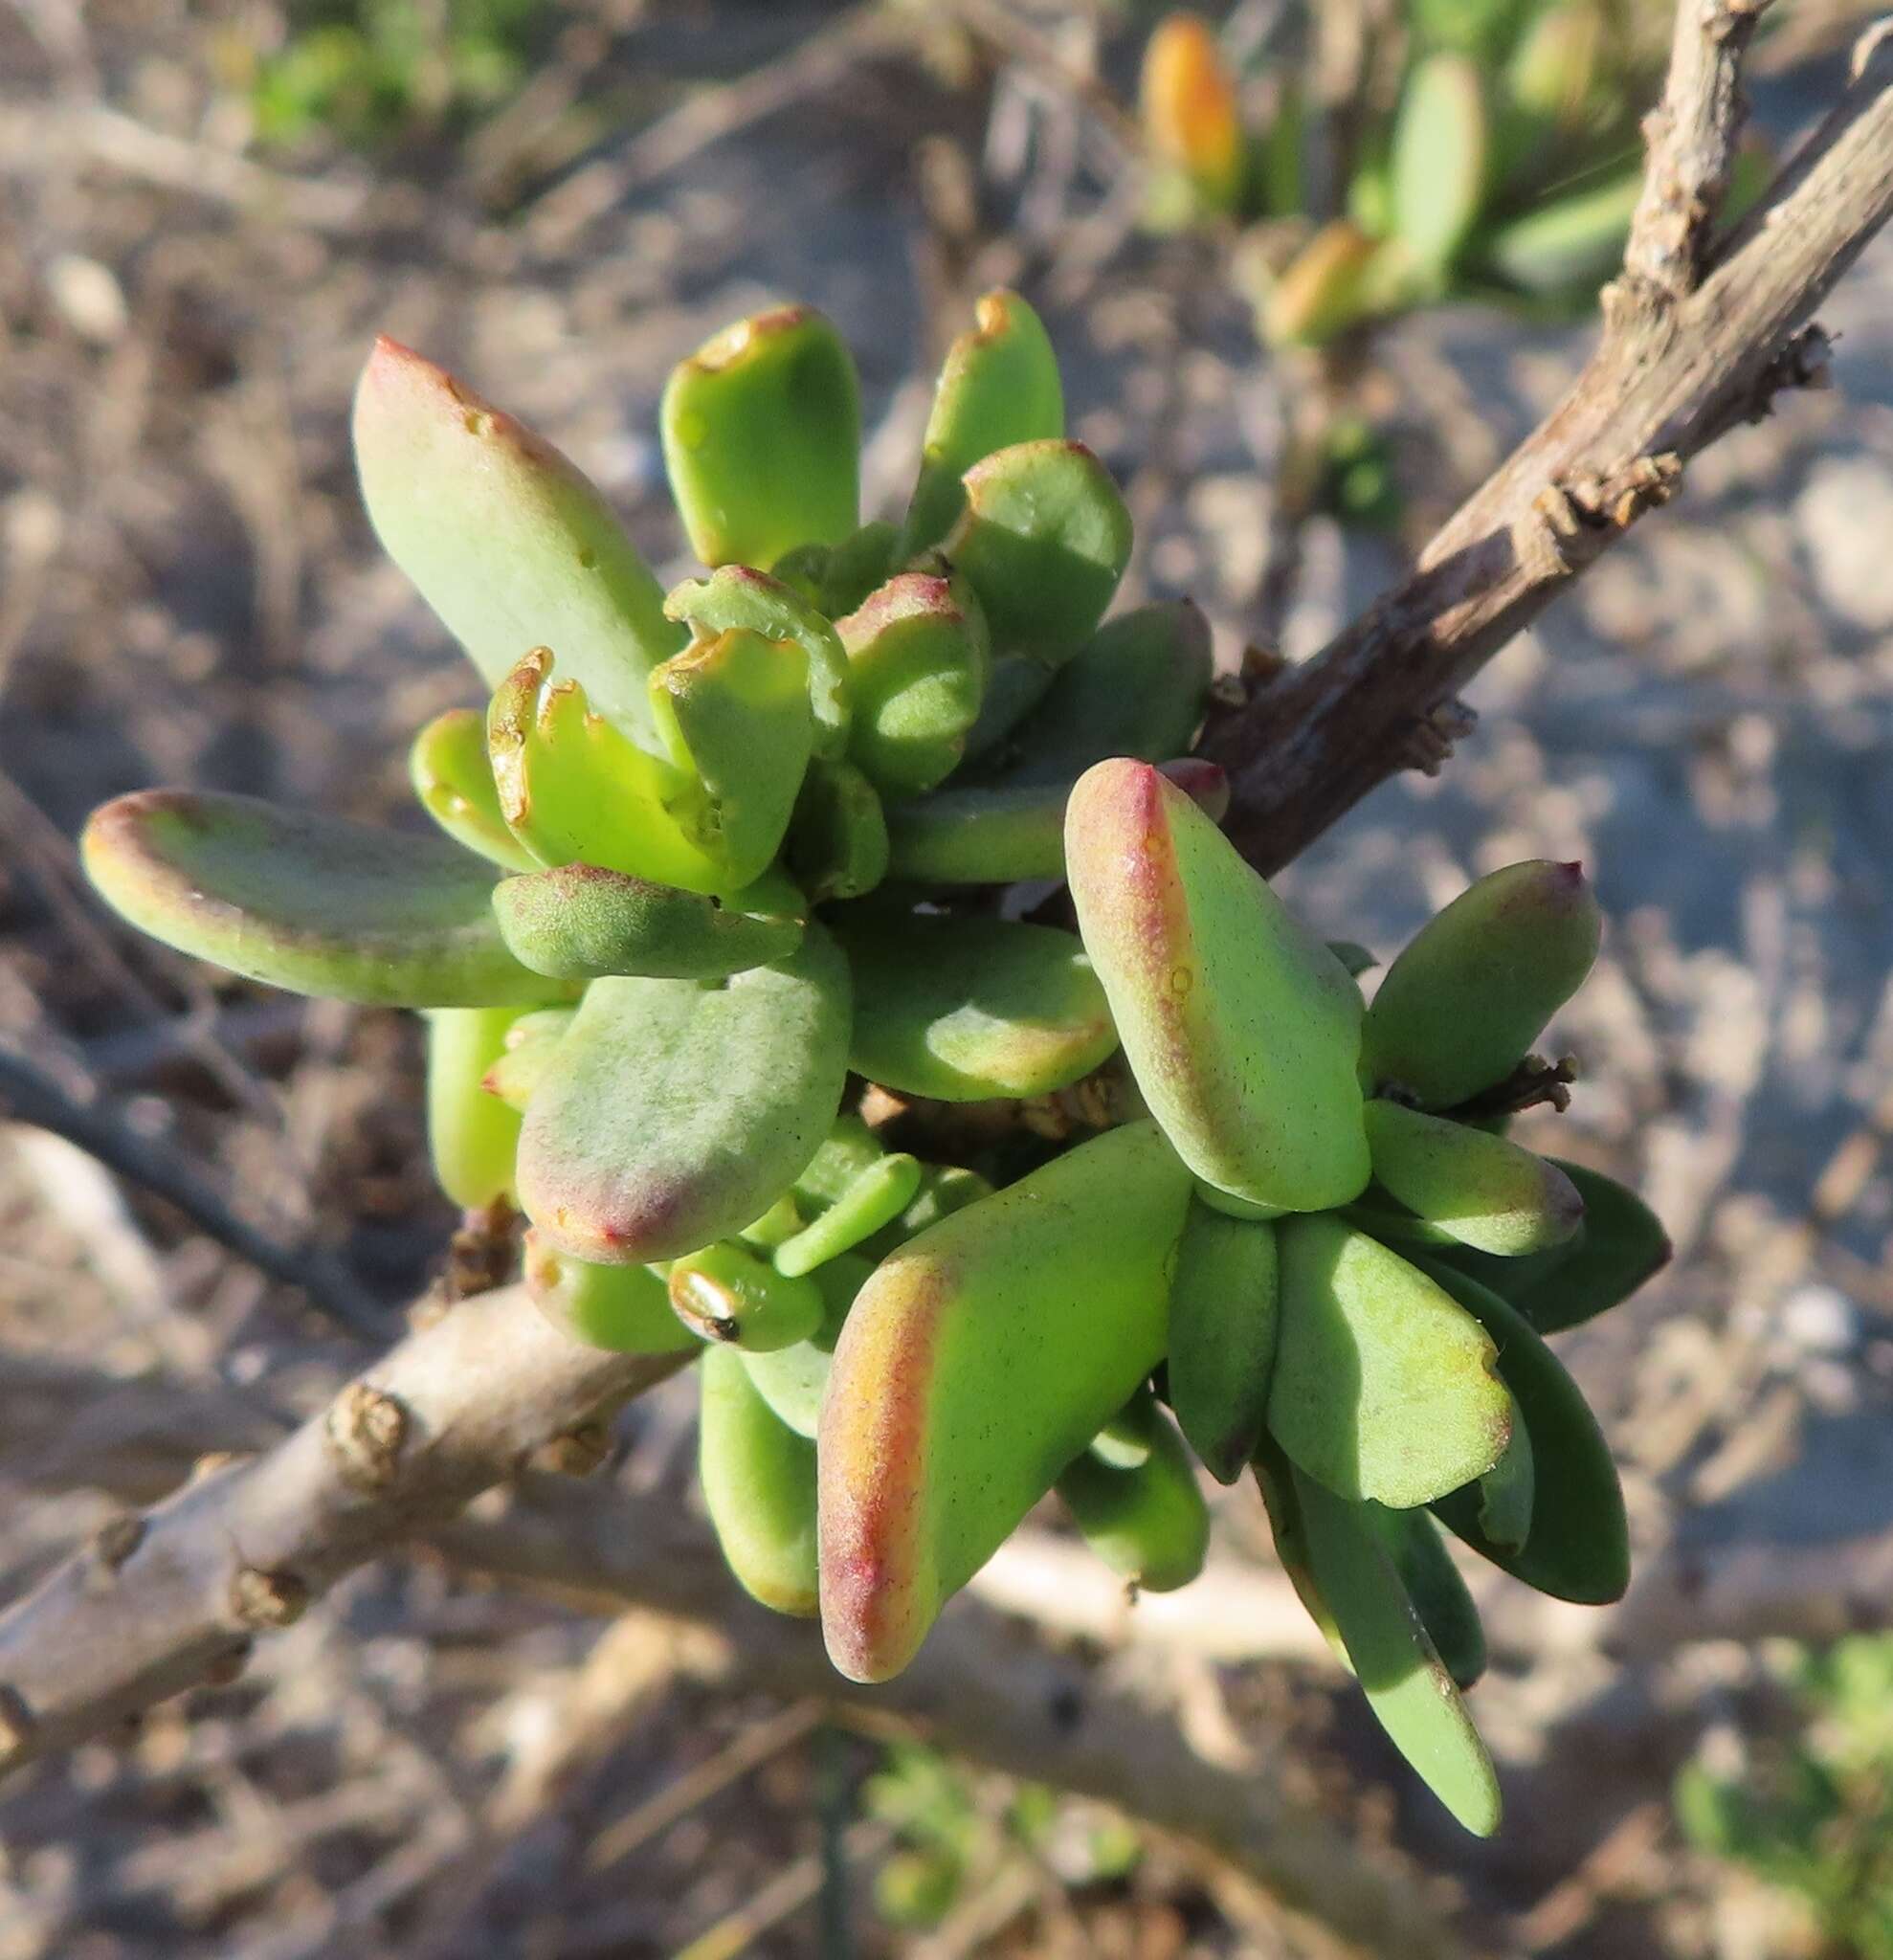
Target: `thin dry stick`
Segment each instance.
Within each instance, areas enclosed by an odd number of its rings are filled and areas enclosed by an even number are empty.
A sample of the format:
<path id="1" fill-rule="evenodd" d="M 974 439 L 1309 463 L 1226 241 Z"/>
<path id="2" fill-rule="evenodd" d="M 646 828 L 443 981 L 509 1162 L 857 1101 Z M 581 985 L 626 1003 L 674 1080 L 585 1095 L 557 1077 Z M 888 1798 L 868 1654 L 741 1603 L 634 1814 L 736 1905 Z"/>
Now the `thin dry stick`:
<path id="1" fill-rule="evenodd" d="M 1405 766 L 1436 767 L 1442 746 L 1431 730 L 1464 683 L 1647 511 L 1669 501 L 1688 460 L 1738 423 L 1766 414 L 1778 392 L 1823 377 L 1829 345 L 1810 318 L 1893 211 L 1893 37 L 1879 32 L 1862 42 L 1854 81 L 1760 204 L 1705 257 L 1686 288 L 1670 245 L 1672 200 L 1647 207 L 1633 254 L 1668 268 L 1664 281 L 1628 274 L 1604 294 L 1604 340 L 1562 403 L 1429 544 L 1415 571 L 1305 664 L 1279 675 L 1211 728 L 1205 751 L 1231 770 L 1234 795 L 1228 832 L 1264 872 L 1287 863 L 1380 782 Z M 1703 159 L 1721 152 L 1696 136 L 1671 149 L 1667 130 L 1700 131 L 1704 117 L 1674 107 L 1659 123 L 1659 178 L 1681 188 L 1693 240 L 1704 232 L 1695 208 L 1712 196 Z M 1733 128 L 1734 92 L 1722 89 L 1720 60 L 1690 61 L 1699 90 L 1713 93 L 1725 128 Z M 1686 0 L 1682 11 L 1699 35 L 1716 36 L 1723 12 Z"/>

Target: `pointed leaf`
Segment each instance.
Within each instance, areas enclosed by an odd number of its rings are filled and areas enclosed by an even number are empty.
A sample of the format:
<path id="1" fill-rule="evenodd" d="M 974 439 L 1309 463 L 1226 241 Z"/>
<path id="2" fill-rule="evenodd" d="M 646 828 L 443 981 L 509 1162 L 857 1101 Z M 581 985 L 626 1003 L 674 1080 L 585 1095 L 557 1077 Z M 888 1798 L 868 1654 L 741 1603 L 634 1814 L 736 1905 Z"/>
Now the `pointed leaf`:
<path id="1" fill-rule="evenodd" d="M 1348 1201 L 1368 1180 L 1369 1162 L 1356 1073 L 1362 1008 L 1358 990 L 1321 942 L 1307 932 L 1186 793 L 1146 764 L 1113 760 L 1089 770 L 1073 791 L 1066 814 L 1066 866 L 1083 939 L 1102 981 L 1138 1085 L 1177 1150 L 1204 1182 L 1249 1203 L 1310 1211 Z"/>
<path id="2" fill-rule="evenodd" d="M 683 634 L 663 616 L 660 590 L 599 492 L 557 449 L 420 356 L 383 336 L 377 343 L 357 388 L 353 422 L 354 450 L 368 515 L 385 548 L 469 653 L 489 686 L 497 685 L 529 647 L 551 645 L 564 674 L 580 682 L 600 714 L 639 740 L 653 738 L 644 691 L 646 674 L 682 644 Z"/>
<path id="3" fill-rule="evenodd" d="M 1481 1271 L 1467 1261 L 1465 1269 L 1502 1293 L 1542 1335 L 1558 1332 L 1582 1324 L 1630 1297 L 1670 1259 L 1673 1247 L 1659 1218 L 1636 1192 L 1587 1166 L 1552 1159 L 1579 1192 L 1586 1211 L 1578 1236 L 1560 1251 L 1564 1254 L 1515 1277 L 1501 1270 Z"/>
<path id="4" fill-rule="evenodd" d="M 1412 1508 L 1481 1477 L 1497 1463 L 1508 1441 L 1510 1398 L 1497 1371 L 1495 1346 L 1480 1324 L 1438 1281 L 1375 1241 L 1326 1214 L 1283 1218 L 1276 1227 L 1281 1261 L 1281 1325 L 1268 1408 L 1268 1429 L 1298 1466 L 1348 1499 L 1370 1498 L 1396 1508 Z"/>
<path id="5" fill-rule="evenodd" d="M 1414 1607 L 1455 1685 L 1462 1691 L 1471 1688 L 1484 1672 L 1488 1657 L 1483 1631 L 1476 1604 L 1431 1515 L 1423 1510 L 1397 1511 L 1370 1503 L 1360 1507 L 1388 1552 Z"/>
<path id="6" fill-rule="evenodd" d="M 420 804 L 448 835 L 467 849 L 508 870 L 531 870 L 539 861 L 516 840 L 506 825 L 492 774 L 484 716 L 473 708 L 455 708 L 436 717 L 420 731 L 410 752 L 410 777 Z"/>
<path id="7" fill-rule="evenodd" d="M 600 1262 L 637 1262 L 675 1258 L 740 1231 L 795 1179 L 834 1120 L 845 1079 L 850 1005 L 846 965 L 825 933 L 812 924 L 801 946 L 790 959 L 716 983 L 610 978 L 593 983 L 528 1106 L 519 1149 L 521 1204 L 550 1244 Z"/>
<path id="8" fill-rule="evenodd" d="M 1297 1470 L 1294 1474 L 1313 1574 L 1377 1720 L 1404 1756 L 1459 1822 L 1474 1835 L 1490 1836 L 1500 1822 L 1501 1799 L 1493 1764 L 1370 1515 Z"/>
<path id="9" fill-rule="evenodd" d="M 975 306 L 975 327 L 953 341 L 940 374 L 924 440 L 921 475 L 902 530 L 899 555 L 904 559 L 940 543 L 966 507 L 963 474 L 994 451 L 1023 442 L 1063 436 L 1063 396 L 1056 354 L 1038 316 L 1016 293 L 997 288 L 982 296 Z"/>
<path id="10" fill-rule="evenodd" d="M 858 520 L 859 398 L 855 364 L 831 323 L 811 309 L 790 306 L 756 315 L 721 331 L 673 370 L 660 406 L 662 444 L 672 490 L 696 555 L 706 565 L 768 566 L 800 545 L 834 545 L 853 534 Z"/>
<path id="11" fill-rule="evenodd" d="M 1164 1346 L 1167 1270 L 1184 1221 L 1189 1177 L 1152 1124 L 1113 1129 L 927 1230 L 883 1262 L 857 1300 L 836 1346 L 819 1439 L 823 1624 L 831 1659 L 850 1680 L 887 1680 L 910 1660 L 946 1599 L 971 1576 L 1154 1367 Z"/>
<path id="12" fill-rule="evenodd" d="M 1529 1324 L 1494 1292 L 1439 1261 L 1426 1261 L 1428 1271 L 1467 1311 L 1477 1316 L 1497 1344 L 1499 1368 L 1531 1436 L 1534 1476 L 1530 1527 L 1523 1548 L 1510 1549 L 1491 1540 L 1481 1519 L 1481 1492 L 1456 1490 L 1436 1503 L 1436 1511 L 1456 1534 L 1502 1569 L 1543 1592 L 1578 1603 L 1606 1604 L 1621 1596 L 1629 1584 L 1630 1565 L 1627 1520 L 1620 1487 L 1607 1441 L 1576 1384 Z"/>
<path id="13" fill-rule="evenodd" d="M 491 913 L 494 868 L 443 837 L 391 832 L 235 795 L 150 790 L 121 797 L 93 813 L 80 842 L 85 869 L 98 890 L 125 919 L 167 945 L 256 980 L 305 993 L 372 1004 L 450 1007 L 542 1003 L 568 991 L 521 966 L 506 949 Z"/>
<path id="14" fill-rule="evenodd" d="M 1554 1013 L 1576 991 L 1596 957 L 1602 916 L 1578 864 L 1527 859 L 1481 878 L 1425 925 L 1392 963 L 1374 996 L 1364 1027 L 1363 1064 L 1375 1086 L 1403 1088 L 1426 1108 L 1450 1108 L 1504 1079 L 1526 1054 Z"/>

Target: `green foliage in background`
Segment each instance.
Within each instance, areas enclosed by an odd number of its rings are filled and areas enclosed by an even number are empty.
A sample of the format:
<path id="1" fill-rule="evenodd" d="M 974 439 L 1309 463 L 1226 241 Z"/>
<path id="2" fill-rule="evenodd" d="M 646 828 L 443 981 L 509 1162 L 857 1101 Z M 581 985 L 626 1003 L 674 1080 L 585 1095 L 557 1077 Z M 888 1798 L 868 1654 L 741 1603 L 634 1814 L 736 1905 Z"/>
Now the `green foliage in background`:
<path id="1" fill-rule="evenodd" d="M 1843 1638 L 1827 1650 L 1799 1650 L 1782 1669 L 1803 1723 L 1787 1738 L 1751 1740 L 1739 1770 L 1719 1768 L 1701 1756 L 1680 1772 L 1675 1804 L 1683 1832 L 1695 1846 L 1745 1868 L 1792 1899 L 1809 1923 L 1811 1950 L 1848 1960 L 1893 1960 L 1893 1635 L 1864 1635 Z"/>
<path id="2" fill-rule="evenodd" d="M 375 147 L 421 132 L 446 128 L 506 99 L 522 84 L 535 50 L 550 31 L 555 12 L 541 0 L 302 0 L 287 9 L 280 44 L 269 50 L 236 50 L 261 142 L 288 145 L 320 131 L 349 147 Z"/>

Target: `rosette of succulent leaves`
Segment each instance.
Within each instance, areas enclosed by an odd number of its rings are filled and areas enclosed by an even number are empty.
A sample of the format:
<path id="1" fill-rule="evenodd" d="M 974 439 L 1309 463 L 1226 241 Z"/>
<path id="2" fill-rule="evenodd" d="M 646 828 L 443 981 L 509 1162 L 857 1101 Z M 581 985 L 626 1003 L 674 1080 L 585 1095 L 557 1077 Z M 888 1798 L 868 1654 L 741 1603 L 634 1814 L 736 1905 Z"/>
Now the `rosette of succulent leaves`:
<path id="1" fill-rule="evenodd" d="M 380 829 L 229 794 L 147 790 L 97 812 L 82 844 L 98 890 L 145 931 L 255 981 L 426 1015 L 430 1143 L 441 1186 L 464 1208 L 522 1218 L 523 1284 L 574 1341 L 697 1358 L 702 1496 L 735 1577 L 763 1602 L 819 1619 L 835 1666 L 864 1682 L 900 1671 L 946 1603 L 1048 1493 L 1130 1586 L 1184 1587 L 1205 1560 L 1203 1481 L 1255 1476 L 1286 1570 L 1397 1745 L 1466 1827 L 1496 1827 L 1498 1787 L 1462 1699 L 1483 1660 L 1480 1622 L 1442 1533 L 1558 1598 L 1608 1601 L 1627 1583 L 1625 1513 L 1605 1440 L 1546 1338 L 1624 1299 L 1666 1256 L 1658 1223 L 1630 1191 L 1509 1140 L 1508 1115 L 1558 1079 L 1530 1050 L 1595 955 L 1600 914 L 1576 865 L 1527 861 L 1484 878 L 1422 929 L 1364 1001 L 1359 949 L 1315 939 L 1221 835 L 1222 772 L 1189 756 L 1212 680 L 1206 622 L 1187 601 L 1108 613 L 1132 541 L 1127 510 L 1101 460 L 1066 435 L 1058 363 L 1032 308 L 1003 290 L 985 297 L 940 375 L 911 500 L 900 523 L 859 521 L 859 388 L 847 347 L 819 314 L 786 306 L 731 326 L 676 368 L 660 410 L 671 489 L 704 574 L 661 591 L 600 493 L 551 445 L 423 357 L 383 339 L 362 375 L 352 425 L 363 495 L 380 540 L 471 657 L 491 697 L 425 725 L 411 755 L 425 827 Z M 1024 920 L 1012 886 L 1064 880 L 1077 929 Z M 991 1120 L 946 1130 L 942 1107 L 971 1102 Z M 928 1153 L 940 1133 L 970 1136 L 962 1162 Z"/>

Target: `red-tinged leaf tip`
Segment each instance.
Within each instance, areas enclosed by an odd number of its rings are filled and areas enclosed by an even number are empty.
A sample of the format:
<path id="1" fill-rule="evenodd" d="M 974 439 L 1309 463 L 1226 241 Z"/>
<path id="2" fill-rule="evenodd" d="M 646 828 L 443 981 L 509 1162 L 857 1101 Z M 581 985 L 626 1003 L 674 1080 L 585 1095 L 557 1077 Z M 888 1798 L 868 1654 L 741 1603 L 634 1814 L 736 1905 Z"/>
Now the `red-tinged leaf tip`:
<path id="1" fill-rule="evenodd" d="M 820 1419 L 817 1458 L 821 1610 L 826 1649 L 838 1671 L 853 1682 L 875 1682 L 898 1676 L 918 1650 L 937 1612 L 924 1548 L 927 1411 L 941 1317 L 951 1290 L 946 1270 L 933 1262 L 896 1255 L 879 1268 L 857 1295 L 836 1345 Z"/>

